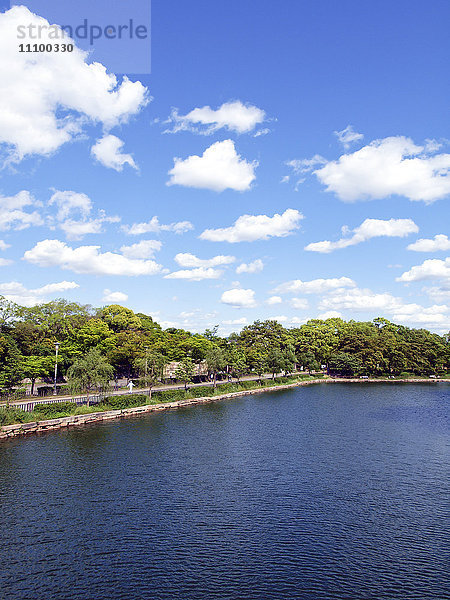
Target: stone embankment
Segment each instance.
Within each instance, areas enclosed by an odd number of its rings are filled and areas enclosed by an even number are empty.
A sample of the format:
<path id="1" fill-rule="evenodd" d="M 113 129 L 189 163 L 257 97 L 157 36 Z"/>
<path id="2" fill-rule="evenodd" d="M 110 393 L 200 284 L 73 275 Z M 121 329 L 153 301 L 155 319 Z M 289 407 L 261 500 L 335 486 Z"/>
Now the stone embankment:
<path id="1" fill-rule="evenodd" d="M 311 385 L 321 383 L 429 383 L 450 382 L 448 379 L 360 379 L 335 378 L 328 378 L 324 379 L 315 379 L 276 386 L 256 388 L 254 389 L 228 393 L 211 397 L 203 397 L 156 404 L 145 405 L 131 408 L 84 414 L 39 421 L 2 426 L 0 430 L 0 440 L 33 433 L 39 433 L 76 426 L 147 413 L 155 412 L 211 402 L 267 392 L 284 390 L 296 387 Z"/>

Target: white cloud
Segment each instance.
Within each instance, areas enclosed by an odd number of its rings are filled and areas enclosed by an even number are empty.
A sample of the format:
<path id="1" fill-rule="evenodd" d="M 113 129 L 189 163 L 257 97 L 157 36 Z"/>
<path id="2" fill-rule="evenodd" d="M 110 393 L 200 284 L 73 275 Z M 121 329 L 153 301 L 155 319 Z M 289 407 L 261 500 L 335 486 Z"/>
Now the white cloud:
<path id="1" fill-rule="evenodd" d="M 437 302 L 447 303 L 447 305 L 450 305 L 450 282 L 440 287 L 436 286 L 422 288 L 429 296 L 433 300 Z"/>
<path id="2" fill-rule="evenodd" d="M 286 162 L 287 165 L 291 167 L 296 174 L 308 173 L 318 166 L 323 165 L 328 163 L 327 159 L 326 159 L 320 155 L 316 154 L 312 158 L 308 159 L 294 159 Z M 282 179 L 287 182 L 289 179 L 284 178 Z"/>
<path id="3" fill-rule="evenodd" d="M 117 222 L 121 219 L 118 217 L 108 217 L 105 215 L 96 219 L 92 219 L 83 221 L 78 221 L 69 219 L 59 224 L 59 228 L 64 232 L 69 240 L 79 240 L 88 234 L 98 234 L 103 232 L 103 223 L 108 222 Z"/>
<path id="4" fill-rule="evenodd" d="M 289 323 L 292 324 L 296 324 L 301 325 L 305 323 L 306 323 L 307 319 L 305 318 L 297 317 L 293 317 L 289 319 Z"/>
<path id="5" fill-rule="evenodd" d="M 433 239 L 420 239 L 413 243 L 407 246 L 407 249 L 418 252 L 428 252 L 445 251 L 450 250 L 450 240 L 447 235 L 441 234 L 436 234 Z"/>
<path id="6" fill-rule="evenodd" d="M 181 270 L 170 273 L 164 276 L 165 279 L 181 279 L 186 280 L 197 281 L 213 279 L 219 279 L 223 272 L 224 271 L 212 268 L 198 267 L 199 268 Z"/>
<path id="7" fill-rule="evenodd" d="M 344 146 L 345 149 L 348 149 L 352 143 L 361 141 L 364 137 L 364 135 L 355 131 L 352 125 L 348 125 L 346 128 L 340 131 L 334 131 L 334 133 L 338 139 L 340 143 Z"/>
<path id="8" fill-rule="evenodd" d="M 319 319 L 326 320 L 332 318 L 342 318 L 342 314 L 337 311 L 331 310 L 319 314 L 317 318 Z"/>
<path id="9" fill-rule="evenodd" d="M 36 226 L 43 225 L 44 222 L 40 214 L 36 210 L 29 212 L 25 209 L 28 207 L 39 207 L 40 205 L 29 192 L 22 190 L 14 196 L 6 197 L 0 195 L 0 230 L 14 230 L 16 231 L 25 229 L 31 226 Z M 1 12 L 0 17 L 1 20 Z"/>
<path id="10" fill-rule="evenodd" d="M 239 274 L 243 273 L 247 273 L 251 274 L 260 272 L 264 269 L 264 264 L 261 259 L 257 259 L 249 263 L 243 263 L 236 268 L 236 273 Z"/>
<path id="11" fill-rule="evenodd" d="M 292 209 L 288 209 L 282 214 L 276 214 L 272 217 L 265 215 L 243 215 L 236 220 L 233 226 L 227 228 L 213 229 L 207 229 L 200 235 L 200 239 L 219 242 L 225 241 L 231 243 L 246 241 L 250 242 L 258 240 L 266 240 L 272 237 L 285 237 L 300 227 L 299 221 L 305 217 L 298 210 Z"/>
<path id="12" fill-rule="evenodd" d="M 2 258 L 0 258 L 0 267 L 10 265 L 13 261 L 8 259 Z M 4 251 L 10 247 L 11 246 L 3 241 L 5 240 L 0 240 L 0 251 Z"/>
<path id="13" fill-rule="evenodd" d="M 245 325 L 249 322 L 248 321 L 246 317 L 241 317 L 243 318 L 228 320 L 224 320 L 223 323 L 225 325 Z"/>
<path id="14" fill-rule="evenodd" d="M 181 234 L 193 229 L 193 225 L 188 221 L 175 222 L 170 224 L 160 224 L 157 216 L 153 216 L 150 221 L 132 224 L 131 226 L 125 225 L 121 228 L 129 235 L 141 235 L 149 233 L 159 233 L 163 231 L 171 231 L 177 234 Z"/>
<path id="15" fill-rule="evenodd" d="M 39 42 L 43 44 L 55 42 L 49 36 L 57 30 L 62 34 L 60 29 L 53 25 L 50 30 L 48 21 L 33 14 L 25 6 L 15 6 L 0 15 L 0 142 L 5 144 L 12 160 L 19 160 L 30 154 L 48 155 L 81 134 L 84 122 L 102 123 L 105 128 L 110 128 L 126 121 L 147 103 L 147 90 L 139 81 L 133 82 L 126 77 L 120 82 L 99 63 L 87 64 L 88 54 L 75 47 L 72 53 L 51 52 L 35 53 L 18 52 L 18 26 L 43 26 Z"/>
<path id="16" fill-rule="evenodd" d="M 198 267 L 214 267 L 222 265 L 228 265 L 232 263 L 236 260 L 234 256 L 219 255 L 214 257 L 210 259 L 201 259 L 194 255 L 190 253 L 178 253 L 174 259 L 181 267 L 191 268 Z"/>
<path id="17" fill-rule="evenodd" d="M 387 311 L 399 308 L 402 304 L 402 300 L 393 296 L 389 293 L 375 293 L 368 289 L 355 288 L 351 289 L 337 289 L 333 291 L 327 296 L 321 299 L 318 306 L 322 310 L 328 310 L 345 309 L 357 312 L 368 312 L 373 310 L 382 311 Z"/>
<path id="18" fill-rule="evenodd" d="M 270 305 L 274 305 L 282 303 L 283 299 L 279 296 L 271 296 L 266 300 L 266 304 Z"/>
<path id="19" fill-rule="evenodd" d="M 39 288 L 32 289 L 28 289 L 22 284 L 15 281 L 5 283 L 0 283 L 0 294 L 11 301 L 24 306 L 31 306 L 45 301 L 47 296 L 49 296 L 77 288 L 80 286 L 74 282 L 64 281 L 45 285 Z"/>
<path id="20" fill-rule="evenodd" d="M 75 249 L 60 241 L 47 239 L 37 243 L 32 249 L 25 252 L 24 259 L 33 264 L 43 267 L 57 267 L 67 270 L 71 270 L 79 274 L 112 275 L 134 276 L 143 275 L 151 275 L 161 272 L 161 266 L 152 260 L 130 259 L 121 254 L 110 252 L 100 253 L 100 246 L 81 246 Z"/>
<path id="21" fill-rule="evenodd" d="M 434 305 L 427 307 L 413 303 L 405 303 L 402 298 L 396 297 L 389 293 L 376 293 L 369 289 L 354 288 L 349 290 L 342 289 L 336 290 L 319 302 L 319 309 L 333 312 L 337 309 L 367 313 L 377 316 L 388 314 L 394 322 L 413 324 L 417 326 L 425 325 L 436 328 L 450 326 L 449 305 Z"/>
<path id="22" fill-rule="evenodd" d="M 294 280 L 283 283 L 276 287 L 274 291 L 276 293 L 300 293 L 321 294 L 334 289 L 343 288 L 349 288 L 356 287 L 356 283 L 351 279 L 347 277 L 341 277 L 339 278 L 335 278 L 323 279 L 321 278 L 309 281 Z"/>
<path id="23" fill-rule="evenodd" d="M 123 166 L 126 164 L 137 170 L 137 166 L 131 154 L 126 154 L 121 151 L 125 143 L 121 139 L 111 134 L 109 134 L 98 140 L 91 149 L 91 154 L 102 164 L 106 167 L 111 168 L 119 172 L 123 170 Z"/>
<path id="24" fill-rule="evenodd" d="M 436 280 L 441 279 L 445 280 L 450 279 L 450 257 L 443 260 L 435 259 L 430 259 L 426 260 L 420 265 L 413 266 L 409 271 L 405 271 L 400 277 L 396 278 L 396 281 L 405 282 L 407 283 L 416 281 L 427 280 Z"/>
<path id="25" fill-rule="evenodd" d="M 51 197 L 48 203 L 50 206 L 55 205 L 57 209 L 55 218 L 50 218 L 50 225 L 52 228 L 55 221 L 58 228 L 63 230 L 69 240 L 78 240 L 88 234 L 94 234 L 103 233 L 103 223 L 114 223 L 120 221 L 120 218 L 116 216 L 108 217 L 103 210 L 98 211 L 98 215 L 95 219 L 90 216 L 93 208 L 91 199 L 85 194 L 67 190 L 66 191 L 56 190 Z"/>
<path id="26" fill-rule="evenodd" d="M 256 303 L 254 298 L 255 292 L 251 289 L 245 289 L 236 288 L 225 291 L 221 297 L 221 302 L 225 304 L 233 306 L 235 308 L 250 308 L 256 306 Z"/>
<path id="27" fill-rule="evenodd" d="M 280 323 L 284 323 L 290 321 L 287 316 L 283 315 L 279 315 L 281 316 L 271 316 L 267 318 L 267 320 L 276 321 Z"/>
<path id="28" fill-rule="evenodd" d="M 121 253 L 126 257 L 132 259 L 146 259 L 154 257 L 155 252 L 160 251 L 162 244 L 160 241 L 154 240 L 143 240 L 139 242 L 128 246 L 125 245 L 120 248 Z"/>
<path id="29" fill-rule="evenodd" d="M 245 191 L 250 189 L 252 183 L 255 179 L 255 169 L 258 165 L 257 161 L 248 162 L 236 153 L 233 140 L 225 140 L 213 144 L 205 150 L 202 156 L 193 155 L 183 160 L 179 158 L 174 158 L 174 167 L 169 171 L 170 179 L 166 185 L 178 185 L 222 192 L 226 189 L 230 189 L 238 191 Z"/>
<path id="30" fill-rule="evenodd" d="M 324 184 L 327 190 L 335 193 L 341 200 L 352 202 L 359 200 L 380 199 L 396 195 L 403 196 L 415 201 L 433 202 L 450 194 L 450 154 L 436 154 L 431 157 L 427 148 L 415 145 L 411 139 L 401 136 L 397 136 L 374 141 L 354 153 L 342 155 L 338 160 L 330 162 L 314 172 L 320 182 Z"/>
<path id="31" fill-rule="evenodd" d="M 128 299 L 128 295 L 124 293 L 119 291 L 113 292 L 109 289 L 105 289 L 103 293 L 103 296 L 102 301 L 107 302 L 117 303 L 120 302 L 126 302 Z"/>
<path id="32" fill-rule="evenodd" d="M 212 134 L 218 130 L 224 128 L 237 133 L 247 133 L 255 129 L 256 126 L 264 122 L 266 116 L 264 111 L 253 105 L 243 103 L 238 100 L 225 103 L 215 110 L 208 106 L 194 109 L 185 115 L 179 115 L 177 109 L 173 110 L 168 122 L 173 124 L 173 128 L 163 133 L 175 133 L 181 131 L 189 131 L 206 135 Z M 267 131 L 261 130 L 258 135 L 263 135 Z"/>
<path id="33" fill-rule="evenodd" d="M 64 221 L 75 213 L 79 213 L 82 217 L 86 217 L 91 213 L 92 207 L 92 200 L 85 194 L 67 190 L 66 191 L 56 190 L 51 197 L 49 201 L 49 205 L 57 205 L 57 211 L 56 218 L 60 221 Z"/>
<path id="34" fill-rule="evenodd" d="M 308 300 L 304 298 L 292 298 L 290 302 L 291 306 L 296 309 L 301 310 L 307 309 L 309 305 Z"/>
<path id="35" fill-rule="evenodd" d="M 342 238 L 336 242 L 326 241 L 311 243 L 306 246 L 304 250 L 323 253 L 329 253 L 335 250 L 355 245 L 375 237 L 404 237 L 412 233 L 417 233 L 419 229 L 417 225 L 410 219 L 392 219 L 388 220 L 374 219 L 365 219 L 361 225 L 352 231 L 353 235 L 347 238 Z"/>
<path id="36" fill-rule="evenodd" d="M 441 326 L 445 328 L 450 326 L 450 318 L 448 314 L 449 309 L 449 305 L 434 305 L 427 308 L 417 304 L 404 304 L 393 313 L 393 320 L 398 322 L 407 323 L 412 323 L 416 325 L 425 325 L 435 327 Z"/>

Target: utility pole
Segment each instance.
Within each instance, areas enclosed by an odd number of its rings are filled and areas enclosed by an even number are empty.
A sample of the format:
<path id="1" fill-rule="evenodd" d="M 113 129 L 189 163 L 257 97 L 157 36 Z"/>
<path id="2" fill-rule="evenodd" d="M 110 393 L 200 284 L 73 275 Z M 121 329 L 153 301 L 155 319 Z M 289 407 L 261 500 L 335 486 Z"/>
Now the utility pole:
<path id="1" fill-rule="evenodd" d="M 58 356 L 58 352 L 60 344 L 57 341 L 55 344 L 55 360 L 54 379 L 54 386 L 53 395 L 57 395 L 57 367 L 58 363 L 57 362 Z"/>

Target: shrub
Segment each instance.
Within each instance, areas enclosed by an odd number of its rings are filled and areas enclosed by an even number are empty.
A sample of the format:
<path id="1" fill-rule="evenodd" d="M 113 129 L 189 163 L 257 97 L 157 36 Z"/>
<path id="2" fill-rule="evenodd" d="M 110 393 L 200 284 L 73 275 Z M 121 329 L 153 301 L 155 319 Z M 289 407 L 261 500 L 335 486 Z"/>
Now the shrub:
<path id="1" fill-rule="evenodd" d="M 152 396 L 154 402 L 163 402 L 163 403 L 176 401 L 181 400 L 186 398 L 187 396 L 183 390 L 167 390 L 163 391 L 158 391 L 153 393 Z"/>
<path id="2" fill-rule="evenodd" d="M 66 402 L 53 403 L 47 404 L 36 404 L 34 408 L 33 412 L 38 420 L 45 418 L 57 418 L 62 416 L 66 416 L 70 415 L 74 413 L 77 407 L 75 402 L 66 401 Z"/>
<path id="3" fill-rule="evenodd" d="M 148 396 L 143 394 L 137 394 L 133 395 L 129 394 L 127 395 L 109 396 L 104 398 L 104 400 L 98 405 L 99 407 L 110 408 L 114 410 L 119 409 L 124 409 L 139 406 L 146 404 L 148 400 Z"/>
<path id="4" fill-rule="evenodd" d="M 0 426 L 4 426 L 13 424 L 18 423 L 23 423 L 32 421 L 32 418 L 30 414 L 20 409 L 14 408 L 0 408 Z"/>

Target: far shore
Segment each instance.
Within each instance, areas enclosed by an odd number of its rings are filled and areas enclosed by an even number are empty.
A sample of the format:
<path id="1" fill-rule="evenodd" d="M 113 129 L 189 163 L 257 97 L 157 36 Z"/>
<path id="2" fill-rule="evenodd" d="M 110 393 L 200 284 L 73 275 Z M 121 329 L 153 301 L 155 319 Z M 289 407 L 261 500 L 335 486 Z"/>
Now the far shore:
<path id="1" fill-rule="evenodd" d="M 346 383 L 369 384 L 385 383 L 394 384 L 402 383 L 415 384 L 424 384 L 450 383 L 449 379 L 436 378 L 432 379 L 411 378 L 403 379 L 389 379 L 333 378 L 329 377 L 300 381 L 273 386 L 269 386 L 203 397 L 183 399 L 171 402 L 163 402 L 122 409 L 90 413 L 24 423 L 2 426 L 0 430 L 0 440 L 9 439 L 13 437 L 35 433 L 41 433 L 69 427 L 77 426 L 146 413 L 168 410 L 245 396 L 264 393 L 317 384 L 330 383 Z"/>

